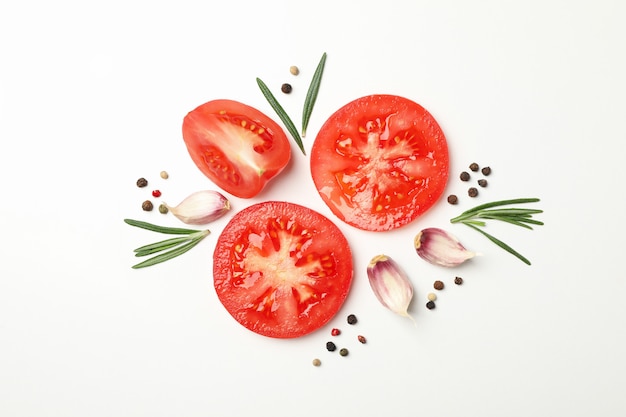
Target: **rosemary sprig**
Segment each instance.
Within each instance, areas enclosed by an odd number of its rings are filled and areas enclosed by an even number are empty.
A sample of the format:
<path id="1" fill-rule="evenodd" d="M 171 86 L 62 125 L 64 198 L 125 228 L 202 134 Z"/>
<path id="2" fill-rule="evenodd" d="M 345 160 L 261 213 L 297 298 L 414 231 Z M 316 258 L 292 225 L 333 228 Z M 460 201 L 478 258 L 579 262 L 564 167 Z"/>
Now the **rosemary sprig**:
<path id="1" fill-rule="evenodd" d="M 498 246 L 515 256 L 526 264 L 531 265 L 530 261 L 507 244 L 481 229 L 486 226 L 486 220 L 496 220 L 533 230 L 531 225 L 543 225 L 543 222 L 533 219 L 532 216 L 543 212 L 543 210 L 536 209 L 516 208 L 493 208 L 498 207 L 520 204 L 539 202 L 539 198 L 520 198 L 518 199 L 504 200 L 496 201 L 476 206 L 462 213 L 458 216 L 450 220 L 451 223 L 461 223 L 481 233 L 491 241 Z"/>
<path id="2" fill-rule="evenodd" d="M 304 148 L 300 135 L 292 120 L 291 119 L 280 104 L 264 82 L 260 78 L 256 78 L 257 83 L 261 91 L 270 105 L 275 111 L 284 124 L 287 129 L 290 133 L 303 154 L 306 154 Z"/>
<path id="3" fill-rule="evenodd" d="M 324 52 L 313 75 L 304 103 L 302 117 L 302 137 L 306 137 L 306 132 L 308 125 L 321 83 L 321 79 L 323 74 L 327 54 Z"/>
<path id="4" fill-rule="evenodd" d="M 183 254 L 191 249 L 206 237 L 210 232 L 208 229 L 204 230 L 198 230 L 182 228 L 177 228 L 160 226 L 145 222 L 131 219 L 124 219 L 124 222 L 132 226 L 164 234 L 184 235 L 180 237 L 171 238 L 150 244 L 142 246 L 134 250 L 136 257 L 142 257 L 156 253 L 160 253 L 131 267 L 137 269 L 146 267 L 161 263 Z"/>

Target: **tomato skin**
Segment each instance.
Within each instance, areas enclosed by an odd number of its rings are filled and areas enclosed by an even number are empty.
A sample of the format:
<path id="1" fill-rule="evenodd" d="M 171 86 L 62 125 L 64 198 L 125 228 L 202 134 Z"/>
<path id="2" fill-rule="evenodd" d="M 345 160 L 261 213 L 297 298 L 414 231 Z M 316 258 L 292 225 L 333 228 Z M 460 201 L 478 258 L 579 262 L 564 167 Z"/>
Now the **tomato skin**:
<path id="1" fill-rule="evenodd" d="M 281 127 L 270 118 L 255 108 L 233 100 L 213 100 L 199 106 L 184 117 L 182 129 L 183 138 L 191 158 L 200 170 L 212 181 L 224 191 L 240 198 L 251 198 L 260 193 L 267 183 L 284 169 L 291 157 L 291 150 L 289 141 Z"/>
<path id="2" fill-rule="evenodd" d="M 321 197 L 335 215 L 345 222 L 360 229 L 372 231 L 386 231 L 401 227 L 411 222 L 434 205 L 443 193 L 448 180 L 449 158 L 446 138 L 433 116 L 419 104 L 402 97 L 391 95 L 370 95 L 352 101 L 335 112 L 322 126 L 314 142 L 311 153 L 311 175 Z"/>
<path id="3" fill-rule="evenodd" d="M 252 331 L 265 336 L 279 338 L 292 338 L 311 333 L 326 324 L 338 311 L 347 297 L 352 282 L 353 270 L 352 256 L 348 242 L 337 226 L 324 216 L 308 208 L 288 202 L 270 201 L 253 205 L 238 212 L 230 221 L 219 236 L 213 256 L 214 286 L 219 299 L 229 313 L 241 324 Z"/>

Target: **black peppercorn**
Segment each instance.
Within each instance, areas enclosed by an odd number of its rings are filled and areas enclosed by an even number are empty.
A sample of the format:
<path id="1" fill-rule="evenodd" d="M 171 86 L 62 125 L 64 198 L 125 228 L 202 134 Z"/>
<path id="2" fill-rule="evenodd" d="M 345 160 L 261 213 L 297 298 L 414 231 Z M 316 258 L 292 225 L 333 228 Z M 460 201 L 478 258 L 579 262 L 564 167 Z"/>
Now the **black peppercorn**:
<path id="1" fill-rule="evenodd" d="M 151 201 L 147 200 L 142 203 L 142 209 L 145 211 L 151 211 L 153 208 L 153 204 Z"/>
<path id="2" fill-rule="evenodd" d="M 426 303 L 426 307 L 430 310 L 434 309 L 436 306 L 434 302 L 433 301 L 429 301 Z"/>
<path id="3" fill-rule="evenodd" d="M 283 83 L 281 87 L 281 91 L 286 94 L 289 94 L 292 90 L 292 86 L 289 84 L 287 83 Z"/>
<path id="4" fill-rule="evenodd" d="M 464 171 L 460 174 L 460 179 L 463 181 L 468 181 L 470 178 L 470 174 L 468 172 Z"/>
<path id="5" fill-rule="evenodd" d="M 481 180 L 478 180 L 478 185 L 484 188 L 485 187 L 486 187 L 488 183 L 487 180 L 483 179 L 479 179 Z"/>
<path id="6" fill-rule="evenodd" d="M 148 185 L 148 181 L 145 178 L 141 177 L 143 178 L 139 178 L 136 183 L 137 187 L 141 187 L 140 188 L 144 187 Z"/>
<path id="7" fill-rule="evenodd" d="M 444 287 L 444 283 L 442 281 L 438 280 L 434 282 L 433 287 L 437 290 L 442 290 Z"/>
<path id="8" fill-rule="evenodd" d="M 471 171 L 475 171 L 474 172 L 478 171 L 479 167 L 477 163 L 473 162 L 475 163 L 471 163 L 469 167 Z"/>
<path id="9" fill-rule="evenodd" d="M 478 191 L 477 188 L 473 187 L 472 187 L 468 189 L 468 195 L 471 197 L 476 197 L 478 195 Z"/>
<path id="10" fill-rule="evenodd" d="M 483 175 L 487 176 L 490 175 L 491 171 L 491 168 L 489 167 L 483 167 L 481 171 Z"/>
<path id="11" fill-rule="evenodd" d="M 460 285 L 463 284 L 463 278 L 458 276 L 456 278 L 455 276 L 454 282 L 456 285 Z"/>
<path id="12" fill-rule="evenodd" d="M 352 325 L 357 323 L 357 319 L 355 315 L 354 314 L 350 314 L 349 316 L 348 314 L 347 320 L 348 324 L 350 324 Z"/>
<path id="13" fill-rule="evenodd" d="M 447 199 L 448 203 L 453 205 L 458 203 L 458 199 L 456 195 L 452 194 L 447 197 Z"/>
<path id="14" fill-rule="evenodd" d="M 331 352 L 335 351 L 336 350 L 336 346 L 332 341 L 331 343 L 330 341 L 326 343 L 326 349 Z"/>

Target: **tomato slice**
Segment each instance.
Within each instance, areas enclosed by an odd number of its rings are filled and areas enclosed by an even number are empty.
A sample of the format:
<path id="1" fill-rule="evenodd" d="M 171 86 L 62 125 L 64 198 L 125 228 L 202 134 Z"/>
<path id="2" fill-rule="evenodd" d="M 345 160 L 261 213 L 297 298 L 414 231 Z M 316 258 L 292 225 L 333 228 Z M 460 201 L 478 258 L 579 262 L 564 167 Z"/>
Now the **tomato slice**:
<path id="1" fill-rule="evenodd" d="M 183 137 L 192 160 L 207 177 L 223 190 L 237 197 L 248 198 L 256 196 L 265 186 L 267 182 L 279 173 L 287 164 L 291 156 L 290 144 L 284 132 L 278 124 L 257 109 L 236 101 L 228 100 L 214 100 L 201 105 L 187 114 L 184 119 L 182 129 Z"/>
<path id="2" fill-rule="evenodd" d="M 352 256 L 347 240 L 338 228 L 326 217 L 306 207 L 286 202 L 271 201 L 256 204 L 244 209 L 235 215 L 223 230 L 217 242 L 213 257 L 214 286 L 219 299 L 229 313 L 241 324 L 252 331 L 265 336 L 280 338 L 294 338 L 310 333 L 327 323 L 340 309 L 349 291 L 353 274 Z"/>
<path id="3" fill-rule="evenodd" d="M 448 180 L 449 160 L 447 141 L 439 125 L 430 113 L 417 103 L 402 97 L 390 95 L 371 95 L 352 101 L 331 115 L 321 128 L 314 142 L 311 153 L 311 174 L 319 194 L 335 215 L 345 222 L 360 229 L 372 231 L 386 231 L 408 224 L 431 207 L 443 193 Z"/>

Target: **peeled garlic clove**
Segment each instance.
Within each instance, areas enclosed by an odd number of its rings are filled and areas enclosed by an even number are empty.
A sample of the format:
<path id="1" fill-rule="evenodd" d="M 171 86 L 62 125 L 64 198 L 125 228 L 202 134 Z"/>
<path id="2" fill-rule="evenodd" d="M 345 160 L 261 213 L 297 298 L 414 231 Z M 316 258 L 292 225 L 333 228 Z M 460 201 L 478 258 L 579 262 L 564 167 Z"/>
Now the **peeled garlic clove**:
<path id="1" fill-rule="evenodd" d="M 387 308 L 393 312 L 402 316 L 412 318 L 408 313 L 408 308 L 413 296 L 413 287 L 406 274 L 394 260 L 385 255 L 378 255 L 373 258 L 368 265 L 367 269 L 367 273 L 371 287 L 377 299 Z"/>
<path id="2" fill-rule="evenodd" d="M 414 245 L 417 252 L 420 257 L 432 264 L 448 267 L 455 267 L 476 256 L 476 253 L 468 250 L 463 246 L 457 238 L 442 229 L 436 228 L 427 228 L 418 233 L 414 240 Z"/>
<path id="3" fill-rule="evenodd" d="M 173 214 L 184 223 L 194 225 L 201 225 L 206 224 L 219 218 L 230 210 L 230 203 L 223 195 L 216 191 L 208 190 L 196 192 L 190 195 L 182 201 L 179 205 L 172 207 L 164 203 L 171 213 Z"/>

